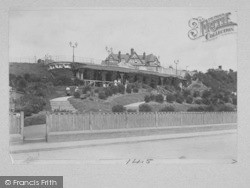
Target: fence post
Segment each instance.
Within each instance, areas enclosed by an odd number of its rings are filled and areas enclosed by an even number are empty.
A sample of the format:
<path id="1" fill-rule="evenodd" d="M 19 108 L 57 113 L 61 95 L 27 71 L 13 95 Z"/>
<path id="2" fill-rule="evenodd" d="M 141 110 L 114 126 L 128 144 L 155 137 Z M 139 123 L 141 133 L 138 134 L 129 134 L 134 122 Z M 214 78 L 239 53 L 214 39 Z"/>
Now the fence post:
<path id="1" fill-rule="evenodd" d="M 92 125 L 91 114 L 92 114 L 90 110 L 89 115 L 89 125 L 91 131 L 92 129 Z"/>
<path id="2" fill-rule="evenodd" d="M 46 112 L 46 142 L 48 142 L 48 127 L 50 123 L 49 120 L 50 122 L 50 118 L 48 112 Z"/>
<path id="3" fill-rule="evenodd" d="M 183 114 L 184 113 L 180 112 L 180 121 L 182 123 L 180 123 L 182 127 L 183 123 Z"/>
<path id="4" fill-rule="evenodd" d="M 23 142 L 24 139 L 24 113 L 22 110 L 20 113 L 21 127 L 21 138 Z"/>
<path id="5" fill-rule="evenodd" d="M 128 128 L 128 114 L 126 110 L 125 115 L 125 127 Z"/>
<path id="6" fill-rule="evenodd" d="M 159 113 L 155 112 L 155 126 L 158 127 L 158 114 Z"/>

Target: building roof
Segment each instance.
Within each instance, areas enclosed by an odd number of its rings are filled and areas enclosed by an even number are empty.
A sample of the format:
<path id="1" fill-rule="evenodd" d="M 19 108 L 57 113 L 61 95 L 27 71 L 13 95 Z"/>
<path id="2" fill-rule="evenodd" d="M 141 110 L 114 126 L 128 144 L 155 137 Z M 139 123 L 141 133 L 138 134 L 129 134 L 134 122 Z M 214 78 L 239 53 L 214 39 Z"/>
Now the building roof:
<path id="1" fill-rule="evenodd" d="M 144 60 L 144 55 L 138 55 L 134 50 L 133 55 L 135 54 L 141 62 L 141 64 L 136 64 L 138 67 L 138 65 L 155 66 L 161 66 L 159 65 L 160 63 L 158 59 L 155 55 L 151 54 L 147 55 L 145 53 L 145 58 Z M 121 60 L 125 60 L 125 61 L 127 64 L 130 59 L 132 55 L 127 53 L 128 54 L 120 54 L 120 56 Z M 111 58 L 115 60 L 115 61 L 119 61 L 119 52 L 118 54 L 114 54 L 113 52 L 106 58 L 106 62 L 107 61 Z"/>

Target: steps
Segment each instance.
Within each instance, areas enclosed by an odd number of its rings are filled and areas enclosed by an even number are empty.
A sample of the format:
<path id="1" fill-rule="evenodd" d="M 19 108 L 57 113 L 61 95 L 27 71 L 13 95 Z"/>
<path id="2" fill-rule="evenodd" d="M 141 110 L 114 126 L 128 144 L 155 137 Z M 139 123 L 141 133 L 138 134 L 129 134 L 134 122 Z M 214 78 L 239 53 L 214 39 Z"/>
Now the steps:
<path id="1" fill-rule="evenodd" d="M 78 111 L 71 105 L 71 104 L 68 100 L 68 98 L 71 98 L 69 97 L 61 97 L 59 98 L 58 98 L 50 100 L 50 103 L 52 111 L 57 110 L 64 110 L 74 112 Z"/>

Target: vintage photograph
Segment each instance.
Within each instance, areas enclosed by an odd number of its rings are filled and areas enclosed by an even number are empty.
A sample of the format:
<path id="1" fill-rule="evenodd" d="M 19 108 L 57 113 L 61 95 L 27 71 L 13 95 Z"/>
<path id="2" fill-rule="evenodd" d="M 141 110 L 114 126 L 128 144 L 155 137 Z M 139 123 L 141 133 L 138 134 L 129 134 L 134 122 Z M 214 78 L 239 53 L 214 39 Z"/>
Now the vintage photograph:
<path id="1" fill-rule="evenodd" d="M 10 10 L 9 15 L 9 117 L 10 153 L 13 164 L 32 164 L 111 163 L 116 162 L 128 165 L 156 163 L 237 163 L 237 11 L 224 9 L 158 8 L 88 8 L 79 9 Z"/>

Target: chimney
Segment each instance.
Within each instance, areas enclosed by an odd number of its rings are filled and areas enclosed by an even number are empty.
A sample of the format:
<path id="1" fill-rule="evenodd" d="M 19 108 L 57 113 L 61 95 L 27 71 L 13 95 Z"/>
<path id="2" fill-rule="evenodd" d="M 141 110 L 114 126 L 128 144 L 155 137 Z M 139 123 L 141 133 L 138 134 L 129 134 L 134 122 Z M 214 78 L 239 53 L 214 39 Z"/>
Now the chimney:
<path id="1" fill-rule="evenodd" d="M 142 59 L 145 60 L 146 56 L 146 53 L 144 51 Z"/>
<path id="2" fill-rule="evenodd" d="M 131 55 L 135 54 L 134 53 L 134 49 L 132 47 L 131 49 Z"/>
<path id="3" fill-rule="evenodd" d="M 119 51 L 118 54 L 118 59 L 120 63 L 121 61 L 121 51 Z"/>
<path id="4" fill-rule="evenodd" d="M 222 66 L 217 67 L 221 70 L 222 70 Z"/>

